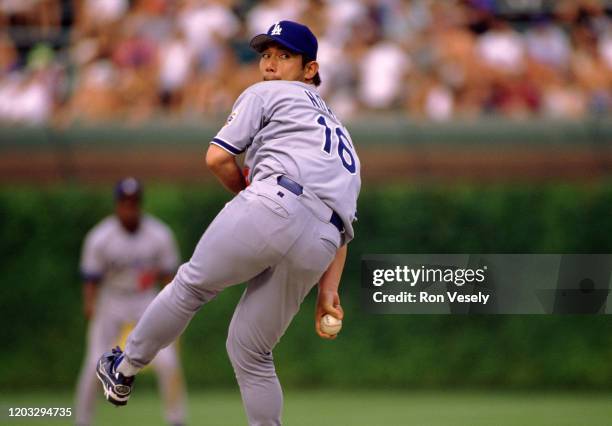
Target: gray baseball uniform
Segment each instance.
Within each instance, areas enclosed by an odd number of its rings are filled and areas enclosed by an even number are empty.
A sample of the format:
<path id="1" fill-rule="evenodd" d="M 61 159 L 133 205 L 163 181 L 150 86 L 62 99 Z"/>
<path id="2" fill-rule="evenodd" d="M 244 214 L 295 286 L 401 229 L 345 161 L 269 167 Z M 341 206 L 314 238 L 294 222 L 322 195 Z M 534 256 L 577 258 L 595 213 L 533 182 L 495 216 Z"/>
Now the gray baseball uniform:
<path id="1" fill-rule="evenodd" d="M 82 250 L 81 267 L 85 280 L 98 282 L 98 293 L 94 315 L 89 324 L 87 353 L 81 372 L 77 389 L 75 421 L 79 425 L 90 424 L 93 413 L 95 398 L 95 367 L 100 352 L 115 344 L 119 338 L 123 326 L 137 321 L 158 292 L 154 286 L 156 271 L 171 273 L 176 270 L 179 259 L 177 247 L 170 229 L 154 217 L 144 215 L 136 233 L 129 234 L 114 215 L 103 220 L 88 233 Z M 158 352 L 152 364 L 158 376 L 160 388 L 166 407 L 166 419 L 171 424 L 183 424 L 185 419 L 185 394 L 178 355 L 174 344 Z"/>
<path id="2" fill-rule="evenodd" d="M 360 163 L 348 133 L 310 84 L 290 81 L 269 81 L 253 85 L 240 96 L 228 121 L 212 142 L 235 155 L 246 150 L 246 164 L 250 169 L 251 184 L 224 207 L 202 236 L 190 261 L 182 265 L 172 283 L 163 290 L 148 308 L 128 339 L 124 360 L 136 367 L 145 366 L 160 349 L 174 340 L 182 332 L 198 309 L 226 287 L 247 281 L 247 287 L 236 309 L 229 328 L 227 348 L 240 388 L 250 425 L 279 425 L 281 420 L 282 392 L 274 368 L 272 351 L 290 323 L 306 295 L 318 281 L 335 256 L 338 248 L 352 239 L 357 197 L 360 189 Z"/>

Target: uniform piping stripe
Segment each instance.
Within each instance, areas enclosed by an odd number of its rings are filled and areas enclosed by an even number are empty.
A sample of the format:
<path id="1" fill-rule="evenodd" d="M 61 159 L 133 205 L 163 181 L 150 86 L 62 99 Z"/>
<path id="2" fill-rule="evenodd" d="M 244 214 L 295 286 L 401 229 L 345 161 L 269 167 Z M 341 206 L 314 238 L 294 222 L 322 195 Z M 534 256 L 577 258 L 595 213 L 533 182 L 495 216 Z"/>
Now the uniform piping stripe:
<path id="1" fill-rule="evenodd" d="M 232 145 L 218 138 L 213 138 L 211 142 L 217 145 L 231 153 L 235 155 L 237 155 L 243 152 L 244 151 L 240 150 Z"/>

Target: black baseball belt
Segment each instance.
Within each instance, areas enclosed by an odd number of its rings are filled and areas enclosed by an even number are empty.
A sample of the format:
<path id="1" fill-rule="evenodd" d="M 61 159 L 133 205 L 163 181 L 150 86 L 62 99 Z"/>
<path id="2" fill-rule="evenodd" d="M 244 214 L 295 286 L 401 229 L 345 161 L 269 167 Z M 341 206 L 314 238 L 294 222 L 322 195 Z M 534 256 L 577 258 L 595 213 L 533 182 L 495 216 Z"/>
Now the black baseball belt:
<path id="1" fill-rule="evenodd" d="M 303 192 L 303 186 L 284 175 L 280 175 L 277 179 L 278 184 L 294 194 L 300 196 Z M 330 223 L 331 223 L 337 228 L 340 233 L 344 233 L 344 226 L 342 221 L 340 217 L 336 212 L 332 210 L 332 214 L 330 219 Z"/>

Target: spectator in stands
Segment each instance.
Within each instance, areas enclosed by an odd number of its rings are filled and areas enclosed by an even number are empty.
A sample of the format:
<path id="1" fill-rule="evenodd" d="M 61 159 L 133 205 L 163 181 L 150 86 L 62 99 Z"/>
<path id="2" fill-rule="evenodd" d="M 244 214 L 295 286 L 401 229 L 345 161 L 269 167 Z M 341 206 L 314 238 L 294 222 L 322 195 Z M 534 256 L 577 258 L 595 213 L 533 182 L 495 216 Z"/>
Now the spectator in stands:
<path id="1" fill-rule="evenodd" d="M 246 22 L 249 37 L 252 37 L 257 34 L 266 33 L 271 24 L 283 20 L 297 20 L 301 13 L 304 6 L 302 1 L 290 0 L 264 0 L 255 3 L 254 7 L 247 13 Z"/>
<path id="2" fill-rule="evenodd" d="M 120 94 L 117 89 L 119 82 L 119 73 L 116 67 L 109 59 L 100 58 L 83 65 L 74 85 L 73 95 L 70 100 L 66 117 L 66 121 L 79 120 L 94 122 L 120 119 L 122 113 L 122 106 Z"/>
<path id="3" fill-rule="evenodd" d="M 369 109 L 388 109 L 399 106 L 401 92 L 401 86 L 410 67 L 410 59 L 401 46 L 391 41 L 382 39 L 372 42 L 361 59 L 359 70 L 359 97 L 362 104 Z"/>
<path id="4" fill-rule="evenodd" d="M 0 48 L 0 121 L 42 123 L 53 121 L 127 119 L 131 121 L 149 120 L 159 115 L 198 120 L 225 116 L 237 94 L 257 80 L 257 58 L 247 46 L 252 35 L 266 30 L 275 21 L 287 18 L 305 22 L 315 30 L 320 41 L 319 58 L 323 79 L 320 89 L 336 113 L 346 118 L 370 111 L 405 110 L 409 117 L 432 120 L 471 119 L 490 114 L 519 119 L 542 116 L 579 119 L 591 114 L 608 114 L 612 109 L 612 6 L 602 0 L 562 0 L 537 4 L 528 2 L 502 3 L 486 0 L 456 0 L 438 1 L 416 0 L 268 0 L 244 3 L 233 0 L 89 0 L 74 2 L 51 0 L 44 1 L 0 2 Z M 42 42 L 51 47 L 53 66 L 35 72 L 27 66 L 31 51 Z"/>
<path id="5" fill-rule="evenodd" d="M 568 37 L 561 28 L 548 19 L 540 19 L 534 26 L 526 31 L 525 38 L 526 47 L 528 55 L 534 60 L 562 71 L 566 70 L 570 59 L 571 49 Z"/>
<path id="6" fill-rule="evenodd" d="M 477 45 L 477 53 L 480 59 L 487 67 L 488 71 L 492 74 L 497 74 L 516 75 L 522 72 L 524 68 L 525 54 L 525 49 L 523 37 L 511 27 L 509 23 L 500 19 L 492 18 L 490 29 L 478 38 Z"/>
<path id="7" fill-rule="evenodd" d="M 181 105 L 184 98 L 185 90 L 194 70 L 194 59 L 185 39 L 183 32 L 177 28 L 171 38 L 163 41 L 159 48 L 159 90 L 161 104 L 170 111 L 176 113 L 181 109 Z"/>

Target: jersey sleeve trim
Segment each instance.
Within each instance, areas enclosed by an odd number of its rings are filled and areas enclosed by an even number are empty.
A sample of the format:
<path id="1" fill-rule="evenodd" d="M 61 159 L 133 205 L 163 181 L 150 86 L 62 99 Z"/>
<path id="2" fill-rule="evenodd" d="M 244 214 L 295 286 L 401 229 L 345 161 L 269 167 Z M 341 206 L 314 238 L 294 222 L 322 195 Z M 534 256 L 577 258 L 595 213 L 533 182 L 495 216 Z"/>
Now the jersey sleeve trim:
<path id="1" fill-rule="evenodd" d="M 245 151 L 241 150 L 229 143 L 219 138 L 213 138 L 211 142 L 211 143 L 216 145 L 222 148 L 227 151 L 233 155 L 237 155 Z"/>

